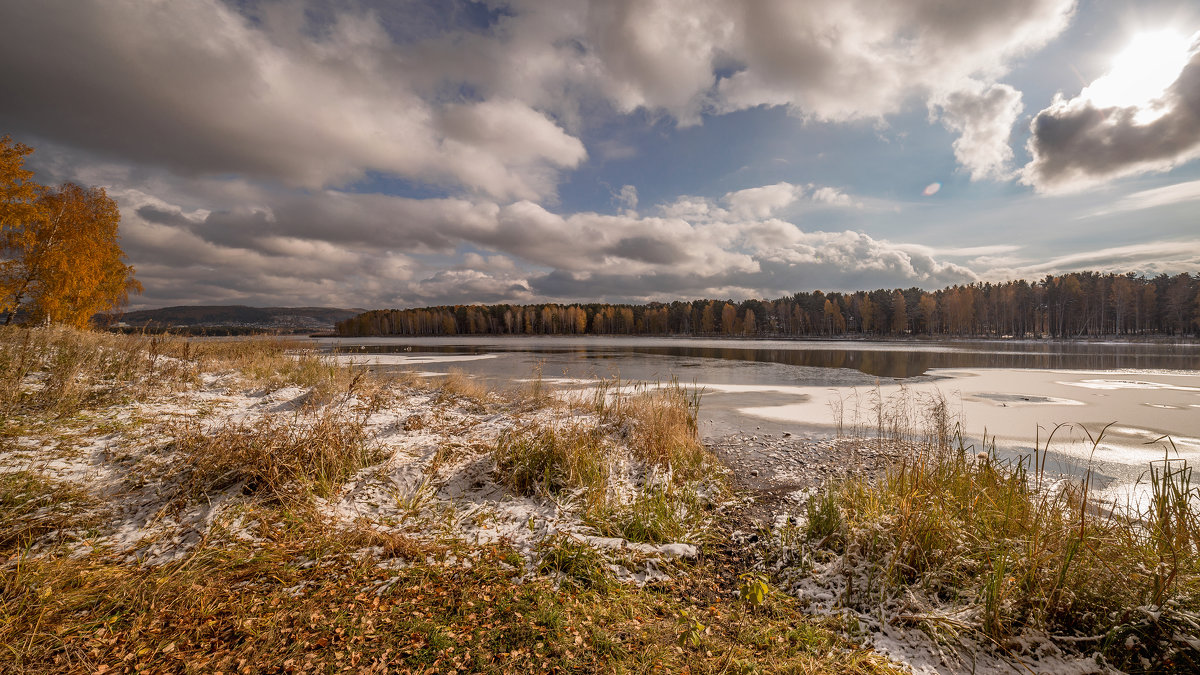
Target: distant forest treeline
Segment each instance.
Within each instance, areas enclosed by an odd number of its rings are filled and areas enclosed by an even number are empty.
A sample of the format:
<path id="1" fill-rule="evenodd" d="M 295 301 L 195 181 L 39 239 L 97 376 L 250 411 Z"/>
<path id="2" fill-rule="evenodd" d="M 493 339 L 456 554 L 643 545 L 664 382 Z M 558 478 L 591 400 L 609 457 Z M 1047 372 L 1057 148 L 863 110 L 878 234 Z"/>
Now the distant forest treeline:
<path id="1" fill-rule="evenodd" d="M 703 300 L 639 305 L 607 304 L 468 305 L 369 311 L 337 323 L 337 333 L 347 336 L 382 335 L 430 336 L 468 334 L 576 335 L 581 334 L 736 336 L 830 336 L 863 335 L 888 336 L 917 335 L 1012 337 L 1046 336 L 1063 337 L 1161 335 L 1196 335 L 1200 330 L 1200 274 L 1160 275 L 1152 278 L 1083 272 L 1048 277 L 1036 282 L 980 283 L 928 292 L 918 288 L 841 293 L 803 292 L 775 300 Z"/>

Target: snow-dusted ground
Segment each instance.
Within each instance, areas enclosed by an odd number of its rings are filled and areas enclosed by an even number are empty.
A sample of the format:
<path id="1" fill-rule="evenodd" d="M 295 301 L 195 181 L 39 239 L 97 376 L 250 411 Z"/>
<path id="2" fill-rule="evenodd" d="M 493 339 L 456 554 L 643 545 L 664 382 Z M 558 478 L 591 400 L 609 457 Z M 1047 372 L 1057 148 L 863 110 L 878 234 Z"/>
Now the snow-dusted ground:
<path id="1" fill-rule="evenodd" d="M 301 424 L 323 407 L 359 418 L 382 459 L 359 472 L 328 499 L 316 499 L 316 514 L 329 522 L 434 541 L 455 540 L 469 545 L 503 543 L 523 554 L 532 570 L 539 544 L 560 534 L 605 552 L 617 577 L 637 584 L 652 581 L 672 572 L 674 561 L 698 556 L 693 540 L 654 545 L 604 537 L 583 522 L 574 496 L 568 493 L 552 498 L 520 496 L 497 480 L 492 452 L 501 434 L 533 424 L 552 425 L 589 421 L 589 412 L 563 404 L 531 406 L 491 397 L 479 400 L 441 394 L 434 388 L 396 384 L 378 407 L 365 398 L 341 397 L 317 407 L 309 391 L 295 386 L 246 390 L 235 373 L 208 374 L 192 387 L 124 406 L 87 411 L 87 421 L 48 431 L 30 433 L 0 446 L 0 472 L 27 471 L 72 485 L 93 498 L 92 515 L 67 537 L 71 554 L 108 553 L 138 564 L 160 564 L 184 557 L 202 543 L 234 538 L 255 542 L 265 527 L 283 526 L 257 520 L 271 511 L 257 509 L 240 485 L 198 499 L 182 497 L 178 486 L 180 454 L 171 444 L 172 432 L 187 423 L 214 433 L 229 425 L 251 423 L 269 417 Z M 1002 646 L 981 643 L 954 628 L 968 618 L 915 597 L 868 612 L 851 611 L 839 603 L 847 579 L 866 572 L 845 569 L 843 558 L 797 562 L 786 556 L 776 557 L 770 571 L 815 614 L 851 617 L 873 648 L 917 673 L 1008 672 L 1115 673 L 1090 656 L 1066 653 L 1044 635 L 1026 634 Z M 839 474 L 798 465 L 790 453 L 831 455 L 842 450 L 836 442 L 790 450 L 783 444 L 760 453 L 777 461 L 764 476 L 800 487 Z M 613 490 L 629 492 L 654 481 L 652 470 L 617 454 Z M 780 501 L 772 533 L 781 549 L 783 529 L 795 525 L 812 490 L 799 490 Z M 42 536 L 42 549 L 63 540 L 59 532 Z M 731 446 L 723 456 L 748 454 Z M 737 464 L 738 470 L 759 470 Z"/>
<path id="2" fill-rule="evenodd" d="M 311 391 L 297 387 L 244 390 L 234 373 L 204 374 L 195 387 L 125 406 L 86 411 L 87 421 L 27 435 L 0 447 L 0 472 L 27 471 L 73 487 L 92 497 L 91 516 L 66 537 L 72 554 L 105 553 L 143 564 L 161 564 L 188 555 L 199 543 L 231 537 L 254 541 L 264 524 L 255 519 L 270 511 L 256 508 L 239 483 L 221 492 L 192 498 L 181 491 L 181 455 L 170 442 L 183 424 L 199 425 L 202 432 L 214 434 L 231 425 L 253 423 L 268 418 L 302 426 L 319 414 L 336 413 L 359 420 L 382 460 L 358 472 L 328 499 L 315 499 L 316 515 L 330 524 L 361 527 L 433 541 L 455 540 L 469 545 L 505 543 L 533 562 L 540 542 L 560 534 L 609 552 L 617 577 L 644 583 L 677 558 L 695 558 L 697 546 L 687 541 L 658 545 L 640 544 L 604 537 L 583 522 L 572 493 L 543 498 L 519 495 L 497 481 L 492 453 L 500 434 L 534 424 L 550 426 L 586 422 L 588 414 L 562 404 L 530 406 L 490 396 L 482 401 L 439 393 L 437 389 L 399 384 L 391 385 L 381 407 L 352 395 L 314 406 Z M 654 470 L 616 452 L 614 460 L 612 489 L 631 493 L 654 480 Z M 63 541 L 63 532 L 52 532 L 33 544 L 34 552 Z"/>

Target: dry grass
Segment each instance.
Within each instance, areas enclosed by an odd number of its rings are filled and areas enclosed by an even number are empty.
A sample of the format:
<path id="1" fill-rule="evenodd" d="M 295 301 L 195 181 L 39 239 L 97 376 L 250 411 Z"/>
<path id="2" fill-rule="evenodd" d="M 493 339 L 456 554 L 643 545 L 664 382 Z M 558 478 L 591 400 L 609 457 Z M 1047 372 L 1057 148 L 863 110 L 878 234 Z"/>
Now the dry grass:
<path id="1" fill-rule="evenodd" d="M 0 556 L 7 555 L 23 548 L 35 540 L 57 533 L 64 537 L 67 530 L 86 526 L 90 520 L 80 516 L 82 512 L 94 505 L 92 499 L 77 487 L 28 471 L 0 473 Z"/>
<path id="2" fill-rule="evenodd" d="M 436 387 L 437 397 L 436 401 L 440 403 L 456 397 L 463 398 L 476 403 L 486 402 L 492 396 L 492 392 L 486 382 L 481 379 L 472 377 L 460 369 L 450 368 L 445 377 L 441 378 L 439 382 L 429 384 Z"/>
<path id="3" fill-rule="evenodd" d="M 493 453 L 498 477 L 520 494 L 529 495 L 539 494 L 556 495 L 566 489 L 572 489 L 603 493 L 607 487 L 614 459 L 611 443 L 599 429 L 576 424 L 557 427 L 537 424 L 502 434 Z"/>
<path id="4" fill-rule="evenodd" d="M 705 539 L 710 517 L 700 491 L 720 493 L 725 489 L 717 461 L 699 442 L 696 423 L 698 399 L 678 386 L 656 389 L 639 386 L 629 391 L 605 381 L 582 411 L 592 419 L 561 425 L 535 424 L 501 435 L 493 454 L 499 479 L 521 494 L 568 498 L 579 505 L 585 521 L 603 535 L 622 537 L 633 541 L 661 543 Z M 631 485 L 622 473 L 632 467 L 640 467 L 640 474 Z"/>
<path id="5" fill-rule="evenodd" d="M 913 454 L 876 481 L 853 477 L 810 501 L 804 539 L 817 551 L 831 551 L 841 558 L 846 572 L 842 603 L 868 613 L 890 606 L 897 615 L 933 632 L 973 632 L 1000 645 L 1025 628 L 1046 631 L 1086 650 L 1097 649 L 1122 670 L 1141 672 L 1193 672 L 1200 667 L 1200 646 L 1185 637 L 1200 632 L 1200 492 L 1191 482 L 1191 469 L 1178 459 L 1158 462 L 1151 473 L 1152 499 L 1148 507 L 1133 511 L 1096 502 L 1089 493 L 1090 479 L 1052 481 L 1043 473 L 1045 449 L 1011 464 L 998 462 L 993 454 L 982 460 L 953 433 L 944 402 L 933 402 L 923 434 L 880 428 L 878 438 L 897 437 L 908 443 Z M 956 608 L 952 617 L 942 607 Z"/>
<path id="6" fill-rule="evenodd" d="M 504 549 L 456 550 L 454 556 L 471 555 L 472 565 L 443 564 L 447 551 L 413 551 L 418 562 L 399 569 L 378 567 L 376 558 L 357 556 L 353 532 L 310 532 L 309 546 L 301 549 L 288 542 L 252 551 L 235 548 L 203 549 L 187 560 L 158 567 L 134 567 L 97 559 L 48 558 L 18 561 L 0 581 L 0 672 L 78 673 L 113 672 L 450 672 L 631 672 L 877 674 L 900 672 L 877 655 L 855 648 L 825 627 L 804 618 L 792 602 L 776 595 L 755 609 L 727 594 L 711 570 L 699 569 L 688 581 L 641 589 L 612 585 L 554 584 L 545 579 L 520 580 L 521 572 L 512 568 L 515 553 Z M 575 569 L 573 561 L 556 557 L 560 568 Z"/>
<path id="7" fill-rule="evenodd" d="M 645 384 L 622 384 L 618 379 L 600 380 L 586 409 L 597 415 L 602 423 L 608 424 L 618 429 L 635 458 L 648 464 L 665 469 L 685 480 L 703 477 L 707 470 L 713 467 L 715 460 L 699 440 L 697 421 L 701 393 L 687 390 L 676 382 L 657 387 L 651 387 Z"/>
<path id="8" fill-rule="evenodd" d="M 0 414 L 5 422 L 24 414 L 55 417 L 71 415 L 85 407 L 113 404 L 122 400 L 144 397 L 191 377 L 192 371 L 188 365 L 175 360 L 163 359 L 153 339 L 84 332 L 61 327 L 50 326 L 30 329 L 11 327 L 0 328 Z"/>
<path id="9" fill-rule="evenodd" d="M 629 443 L 635 457 L 650 464 L 665 468 L 685 479 L 699 478 L 716 462 L 699 441 L 697 420 L 700 398 L 677 385 L 639 393 L 626 399 L 615 411 L 615 419 L 620 420 L 623 416 L 632 430 Z"/>
<path id="10" fill-rule="evenodd" d="M 7 424 L 21 419 L 50 420 L 65 418 L 86 409 L 140 400 L 196 384 L 201 373 L 227 373 L 243 386 L 273 389 L 289 385 L 311 389 L 310 400 L 315 406 L 366 387 L 365 369 L 339 365 L 334 356 L 316 352 L 308 343 L 278 338 L 227 340 L 200 340 L 164 335 L 124 335 L 82 331 L 56 326 L 32 328 L 0 327 L 0 422 Z"/>
<path id="11" fill-rule="evenodd" d="M 94 334 L 56 329 L 20 329 L 0 332 L 0 396 L 6 424 L 43 424 L 48 435 L 69 422 L 68 416 L 195 386 L 204 373 L 219 373 L 223 386 L 273 388 L 291 384 L 309 389 L 312 407 L 206 430 L 195 423 L 174 426 L 152 446 L 165 452 L 122 466 L 133 471 L 165 469 L 164 476 L 142 476 L 146 494 L 182 483 L 193 500 L 239 485 L 254 498 L 238 502 L 186 556 L 162 565 L 141 565 L 98 553 L 75 558 L 62 548 L 26 549 L 26 541 L 74 525 L 91 504 L 65 486 L 29 473 L 0 476 L 0 570 L 0 672 L 332 672 L 336 671 L 611 672 L 689 671 L 695 673 L 809 672 L 814 673 L 895 673 L 879 656 L 857 649 L 780 597 L 752 610 L 730 596 L 725 575 L 703 565 L 650 589 L 615 584 L 589 553 L 552 540 L 541 552 L 540 563 L 555 579 L 524 577 L 525 563 L 514 550 L 428 543 L 361 523 L 341 528 L 323 518 L 311 497 L 333 495 L 342 483 L 378 458 L 363 421 L 387 401 L 387 388 L 378 379 L 283 340 L 230 341 Z M 496 457 L 513 484 L 535 493 L 602 495 L 592 521 L 599 529 L 654 542 L 691 537 L 708 516 L 692 489 L 710 466 L 695 437 L 694 410 L 683 396 L 643 391 L 595 414 L 592 424 L 562 431 L 548 441 L 537 427 L 513 435 L 511 461 Z M 435 400 L 489 402 L 494 397 L 476 381 L 461 375 L 438 383 Z M 611 492 L 611 455 L 619 447 L 621 464 L 644 464 L 644 481 L 633 495 Z"/>
<path id="12" fill-rule="evenodd" d="M 697 481 L 686 479 L 683 473 L 660 473 L 657 481 L 648 475 L 637 484 L 623 486 L 614 480 L 621 463 L 621 452 L 629 450 L 596 426 L 577 424 L 556 428 L 536 424 L 501 436 L 493 454 L 499 479 L 520 494 L 544 496 L 577 504 L 584 520 L 602 535 L 621 537 L 632 541 L 659 543 L 704 540 L 709 534 L 707 528 L 711 520 L 707 502 L 699 497 Z M 723 485 L 716 478 L 705 486 L 712 492 L 721 492 Z"/>
<path id="13" fill-rule="evenodd" d="M 240 483 L 244 492 L 270 500 L 289 500 L 314 495 L 324 498 L 329 497 L 352 475 L 380 459 L 380 450 L 372 445 L 361 418 L 348 416 L 333 409 L 301 416 L 284 415 L 264 417 L 252 423 L 232 424 L 212 432 L 197 425 L 188 425 L 172 433 L 172 445 L 189 472 L 187 481 L 194 496 L 216 493 Z"/>
<path id="14" fill-rule="evenodd" d="M 169 338 L 163 342 L 166 353 L 196 365 L 199 371 L 232 374 L 243 385 L 272 389 L 291 385 L 309 389 L 311 402 L 316 405 L 331 401 L 337 396 L 350 394 L 366 384 L 367 368 L 340 364 L 336 355 L 319 352 L 308 342 L 276 337 L 261 337 L 252 339 L 200 340 L 182 338 Z"/>

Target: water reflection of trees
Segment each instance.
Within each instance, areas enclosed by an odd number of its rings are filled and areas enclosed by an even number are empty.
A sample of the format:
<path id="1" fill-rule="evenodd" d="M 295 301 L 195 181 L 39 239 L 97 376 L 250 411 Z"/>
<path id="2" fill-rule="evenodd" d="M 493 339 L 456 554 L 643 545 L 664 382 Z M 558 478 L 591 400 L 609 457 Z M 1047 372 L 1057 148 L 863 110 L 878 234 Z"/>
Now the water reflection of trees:
<path id="1" fill-rule="evenodd" d="M 1163 369 L 1200 370 L 1200 352 L 1193 348 L 1164 345 L 1126 345 L 1043 343 L 957 343 L 944 350 L 931 350 L 926 343 L 921 349 L 853 349 L 805 348 L 798 342 L 796 348 L 757 348 L 734 345 L 714 347 L 683 344 L 655 345 L 539 345 L 517 341 L 504 343 L 456 344 L 429 344 L 398 342 L 392 345 L 339 346 L 340 352 L 387 353 L 416 352 L 468 355 L 501 352 L 513 352 L 568 356 L 580 359 L 607 360 L 635 354 L 777 364 L 802 367 L 853 369 L 876 377 L 905 378 L 923 374 L 932 369 L 976 368 L 1110 370 L 1133 369 Z"/>

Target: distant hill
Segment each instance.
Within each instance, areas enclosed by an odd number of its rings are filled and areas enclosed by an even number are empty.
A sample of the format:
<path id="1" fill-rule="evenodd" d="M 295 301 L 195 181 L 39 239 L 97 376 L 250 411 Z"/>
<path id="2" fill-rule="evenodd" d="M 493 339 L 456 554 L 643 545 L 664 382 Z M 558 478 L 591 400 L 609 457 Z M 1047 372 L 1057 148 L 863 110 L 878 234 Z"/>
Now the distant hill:
<path id="1" fill-rule="evenodd" d="M 97 316 L 97 324 L 128 330 L 146 329 L 151 331 L 177 329 L 193 333 L 204 332 L 218 334 L 257 332 L 263 331 L 289 333 L 332 331 L 337 323 L 365 311 L 357 308 L 303 307 L 255 307 L 236 305 L 220 306 L 177 306 Z"/>

